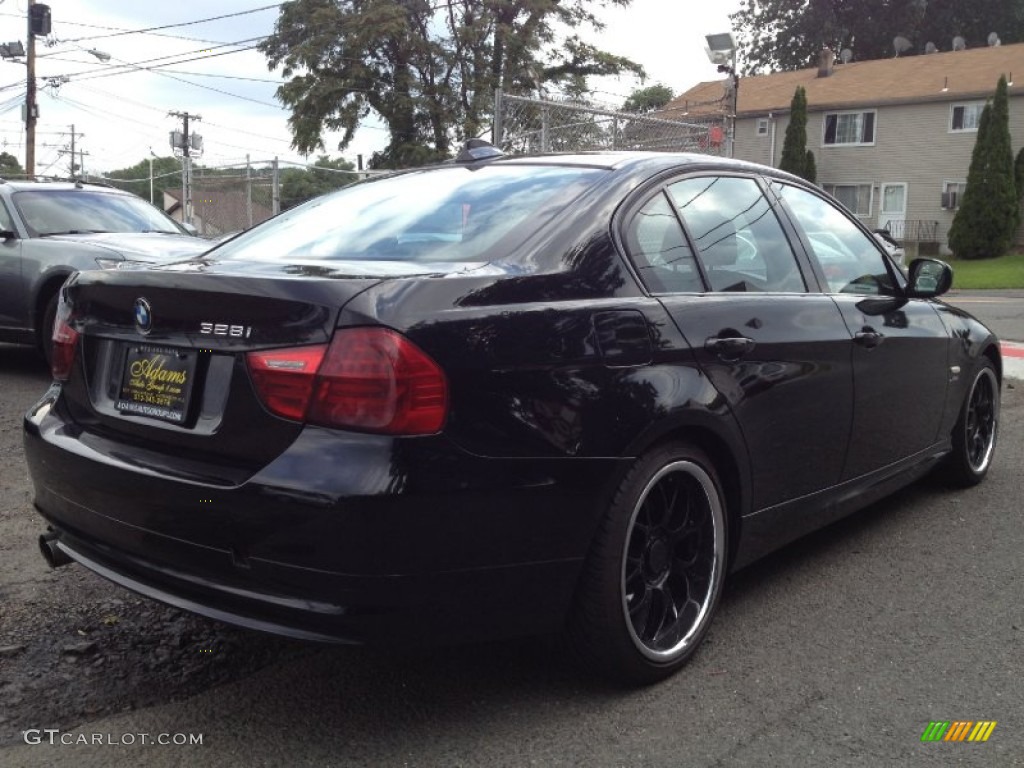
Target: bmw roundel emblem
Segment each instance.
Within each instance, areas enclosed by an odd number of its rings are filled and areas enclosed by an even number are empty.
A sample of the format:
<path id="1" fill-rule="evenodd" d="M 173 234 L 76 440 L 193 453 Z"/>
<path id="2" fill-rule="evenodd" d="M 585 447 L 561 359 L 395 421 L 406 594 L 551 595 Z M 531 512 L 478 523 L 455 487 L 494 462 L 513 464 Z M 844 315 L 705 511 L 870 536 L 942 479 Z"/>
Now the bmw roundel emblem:
<path id="1" fill-rule="evenodd" d="M 144 298 L 139 297 L 135 302 L 134 307 L 134 315 L 136 328 L 143 335 L 147 334 L 151 331 L 153 322 L 152 317 L 152 311 L 149 302 Z"/>

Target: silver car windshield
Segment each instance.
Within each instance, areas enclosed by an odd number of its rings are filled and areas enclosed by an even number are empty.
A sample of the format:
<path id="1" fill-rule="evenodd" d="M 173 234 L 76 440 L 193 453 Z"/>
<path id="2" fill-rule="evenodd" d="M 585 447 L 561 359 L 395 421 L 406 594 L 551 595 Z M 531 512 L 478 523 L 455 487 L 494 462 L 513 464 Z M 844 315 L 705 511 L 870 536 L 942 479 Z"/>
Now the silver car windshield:
<path id="1" fill-rule="evenodd" d="M 302 205 L 219 247 L 216 258 L 296 263 L 331 260 L 356 260 L 450 262 L 488 261 L 500 253 L 510 253 L 546 220 L 554 216 L 607 171 L 591 168 L 516 164 L 470 168 L 459 166 L 412 172 L 361 183 Z"/>
<path id="2" fill-rule="evenodd" d="M 181 235 L 186 233 L 171 218 L 144 200 L 129 195 L 105 192 L 101 190 L 52 189 L 19 191 L 12 195 L 14 205 L 32 236 L 37 237 L 59 234 L 76 234 L 94 232 L 157 232 Z"/>

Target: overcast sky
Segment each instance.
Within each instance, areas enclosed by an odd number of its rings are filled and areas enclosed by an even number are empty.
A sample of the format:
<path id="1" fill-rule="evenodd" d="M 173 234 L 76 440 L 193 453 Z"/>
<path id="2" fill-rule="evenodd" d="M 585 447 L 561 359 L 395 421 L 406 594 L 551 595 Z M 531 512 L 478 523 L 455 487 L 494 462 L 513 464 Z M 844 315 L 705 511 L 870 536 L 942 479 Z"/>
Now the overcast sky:
<path id="1" fill-rule="evenodd" d="M 194 128 L 204 137 L 203 165 L 243 162 L 247 153 L 255 163 L 278 156 L 283 160 L 303 160 L 291 148 L 286 114 L 274 97 L 278 75 L 267 70 L 265 58 L 255 50 L 212 56 L 252 45 L 271 32 L 278 15 L 276 6 L 262 11 L 162 30 L 157 34 L 118 34 L 118 30 L 137 30 L 247 11 L 270 4 L 259 0 L 183 0 L 161 3 L 150 0 L 51 0 L 53 48 L 37 42 L 38 121 L 36 145 L 36 173 L 67 174 L 68 159 L 58 151 L 69 147 L 71 126 L 75 127 L 77 147 L 86 149 L 85 170 L 96 173 L 133 165 L 149 156 L 150 148 L 159 156 L 169 155 L 168 133 L 181 122 L 166 115 L 170 111 L 187 111 L 203 118 Z M 633 58 L 648 70 L 648 84 L 661 82 L 680 92 L 703 80 L 721 78 L 704 54 L 704 34 L 729 30 L 728 14 L 739 9 L 739 0 L 684 4 L 676 0 L 635 0 L 627 11 L 606 11 L 607 30 L 583 36 L 611 52 Z M 12 153 L 24 163 L 24 126 L 21 120 L 26 68 L 20 62 L 0 62 L 0 150 Z M 26 0 L 0 0 L 0 43 L 26 41 Z M 358 152 L 367 156 L 386 142 L 386 132 L 368 122 L 345 153 L 338 153 L 336 135 L 324 136 L 328 154 L 354 159 Z M 596 85 L 599 99 L 616 105 L 640 83 L 633 77 L 606 78 Z M 198 59 L 163 68 L 160 75 L 124 66 L 162 63 L 177 56 Z M 100 62 L 89 50 L 110 54 L 108 62 Z M 71 81 L 58 85 L 60 75 L 71 75 Z"/>

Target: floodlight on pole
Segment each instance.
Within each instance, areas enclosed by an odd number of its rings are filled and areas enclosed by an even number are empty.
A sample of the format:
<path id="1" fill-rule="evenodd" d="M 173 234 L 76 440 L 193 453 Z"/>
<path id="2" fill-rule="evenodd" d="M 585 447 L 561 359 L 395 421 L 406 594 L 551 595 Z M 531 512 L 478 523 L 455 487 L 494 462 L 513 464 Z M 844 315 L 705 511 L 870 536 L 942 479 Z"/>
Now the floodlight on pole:
<path id="1" fill-rule="evenodd" d="M 739 77 L 737 71 L 737 58 L 738 46 L 734 37 L 731 32 L 705 35 L 707 46 L 705 50 L 710 62 L 716 65 L 719 72 L 727 73 L 731 80 L 731 96 L 731 112 L 729 128 L 728 155 L 733 158 L 735 149 L 736 115 L 738 108 L 738 97 Z"/>

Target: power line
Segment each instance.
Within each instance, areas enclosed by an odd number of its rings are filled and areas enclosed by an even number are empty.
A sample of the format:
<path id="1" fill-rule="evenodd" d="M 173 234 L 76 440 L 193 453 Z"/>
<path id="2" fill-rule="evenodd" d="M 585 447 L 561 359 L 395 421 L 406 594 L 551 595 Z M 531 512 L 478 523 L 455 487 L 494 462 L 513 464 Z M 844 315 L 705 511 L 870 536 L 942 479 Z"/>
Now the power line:
<path id="1" fill-rule="evenodd" d="M 96 67 L 91 69 L 74 73 L 68 73 L 68 76 L 80 80 L 92 79 L 120 74 L 133 69 L 149 69 L 140 65 L 172 59 L 178 60 L 166 62 L 162 66 L 172 66 L 183 63 L 217 57 L 255 49 L 256 45 L 242 46 L 245 43 L 263 39 L 266 36 L 259 36 L 221 45 L 214 48 L 200 49 L 161 56 L 135 62 L 123 62 L 117 65 Z M 195 53 L 205 53 L 220 47 L 240 46 L 232 50 L 184 59 L 179 59 L 179 57 Z"/>
<path id="2" fill-rule="evenodd" d="M 120 27 L 113 27 L 82 22 L 71 21 L 60 19 L 58 23 L 72 26 L 121 32 L 134 32 L 134 30 Z M 195 42 L 219 44 L 222 41 L 211 40 L 187 36 L 170 34 L 158 32 L 145 32 L 139 34 L 146 34 L 158 37 L 185 40 Z M 0 16 L 6 16 L 20 19 L 24 19 L 25 13 L 20 13 L 0 12 Z M 75 40 L 86 40 L 91 38 L 86 37 L 84 38 L 78 38 Z"/>
<path id="3" fill-rule="evenodd" d="M 251 14 L 267 10 L 279 8 L 279 4 L 273 4 L 238 12 L 211 17 L 190 21 L 139 29 L 118 31 L 110 34 L 82 37 L 66 42 L 82 42 L 80 41 L 116 37 L 133 34 L 152 33 L 161 30 L 194 25 Z"/>

